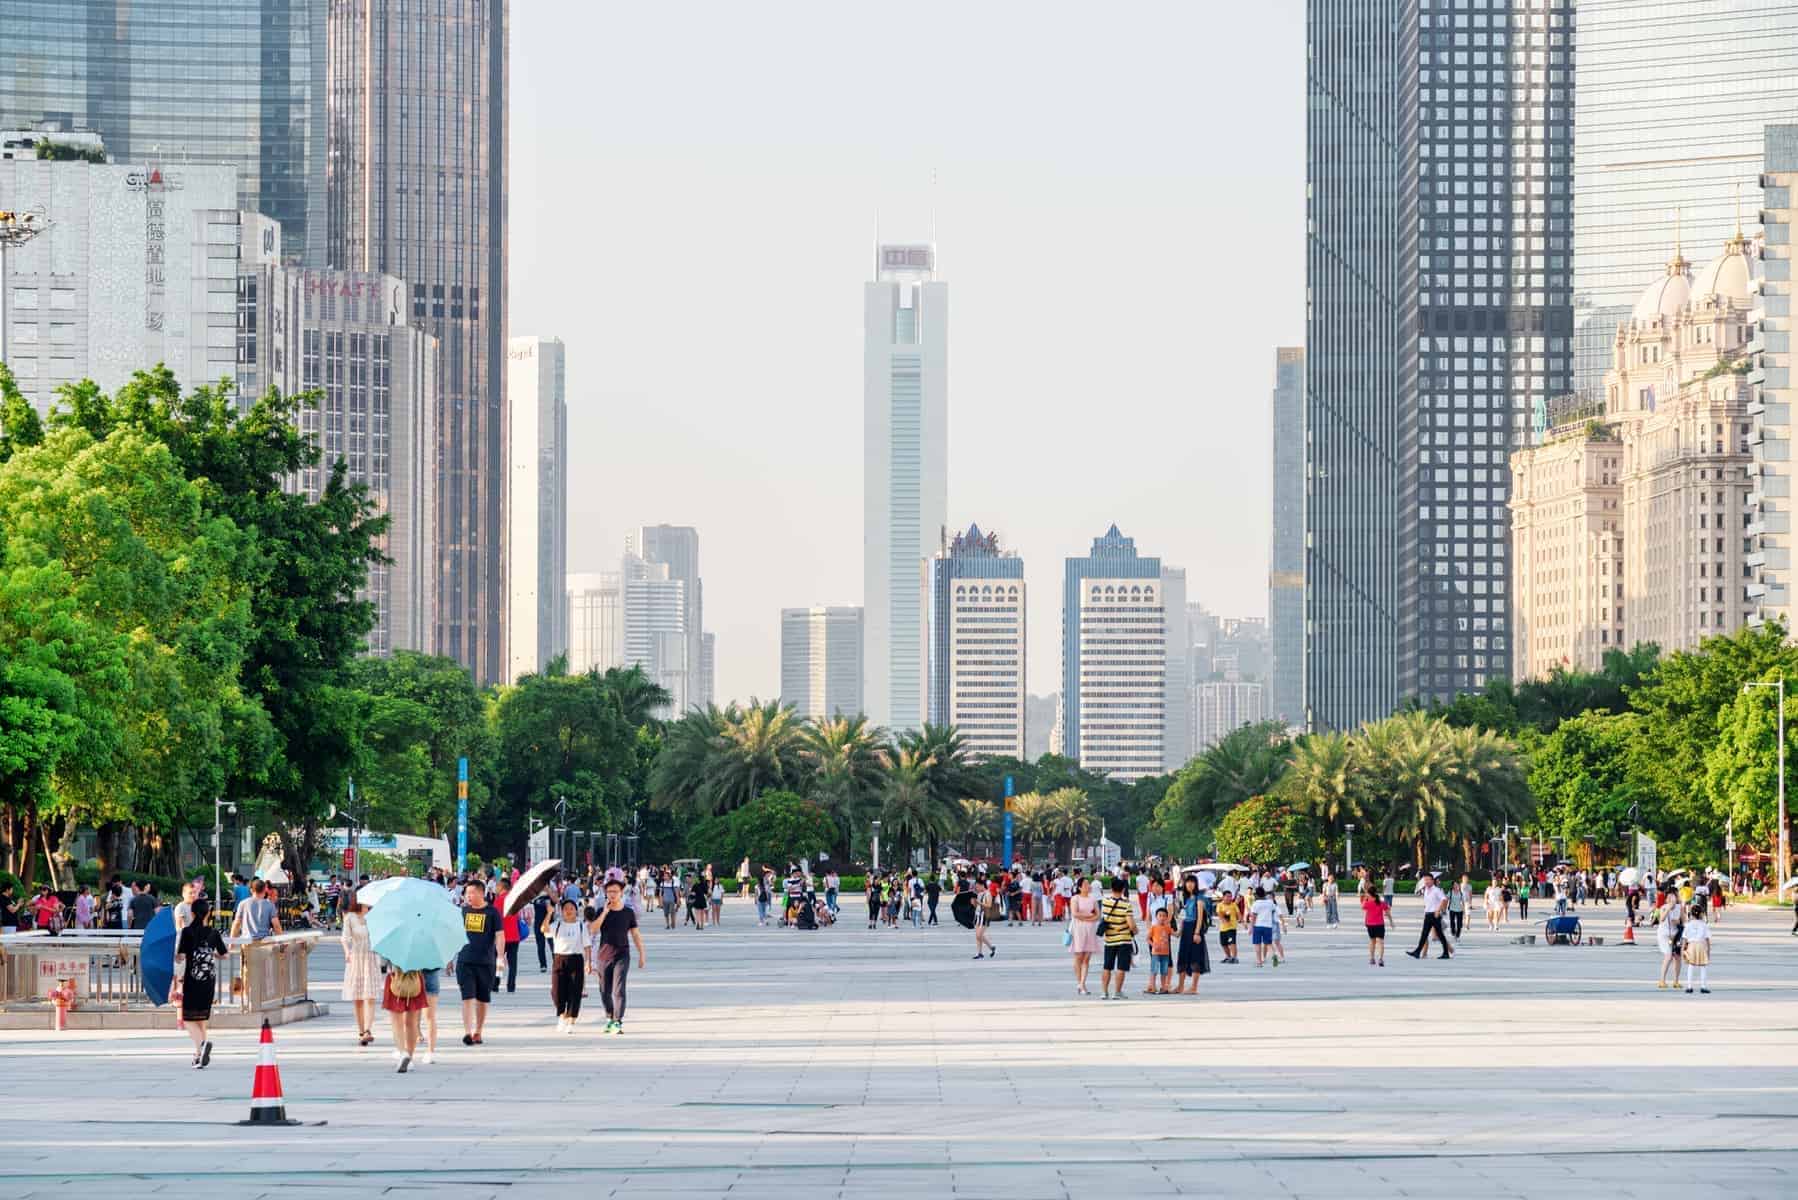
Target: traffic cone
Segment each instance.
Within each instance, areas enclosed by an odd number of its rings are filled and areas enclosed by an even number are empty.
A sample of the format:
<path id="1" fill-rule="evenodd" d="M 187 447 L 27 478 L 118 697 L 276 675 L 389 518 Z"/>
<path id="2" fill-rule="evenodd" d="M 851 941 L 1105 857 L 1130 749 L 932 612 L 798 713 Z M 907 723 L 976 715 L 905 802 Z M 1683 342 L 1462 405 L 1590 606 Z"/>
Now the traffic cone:
<path id="1" fill-rule="evenodd" d="M 1621 944 L 1628 945 L 1637 945 L 1633 930 L 1633 923 L 1626 919 L 1624 936 Z"/>
<path id="2" fill-rule="evenodd" d="M 302 1124 L 286 1116 L 271 1027 L 266 1017 L 261 1028 L 258 1064 L 255 1069 L 249 1119 L 238 1123 L 242 1125 L 267 1125 L 288 1126 Z"/>

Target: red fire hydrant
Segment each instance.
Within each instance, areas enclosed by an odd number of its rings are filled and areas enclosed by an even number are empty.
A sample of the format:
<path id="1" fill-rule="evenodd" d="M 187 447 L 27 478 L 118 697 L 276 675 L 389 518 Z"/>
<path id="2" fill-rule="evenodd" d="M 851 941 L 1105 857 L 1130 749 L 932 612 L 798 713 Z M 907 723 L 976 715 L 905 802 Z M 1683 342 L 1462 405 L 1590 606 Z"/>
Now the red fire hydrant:
<path id="1" fill-rule="evenodd" d="M 61 1032 L 66 1030 L 66 1017 L 68 1012 L 77 1006 L 78 992 L 74 978 L 64 978 L 48 992 L 55 1008 L 55 1030 Z"/>

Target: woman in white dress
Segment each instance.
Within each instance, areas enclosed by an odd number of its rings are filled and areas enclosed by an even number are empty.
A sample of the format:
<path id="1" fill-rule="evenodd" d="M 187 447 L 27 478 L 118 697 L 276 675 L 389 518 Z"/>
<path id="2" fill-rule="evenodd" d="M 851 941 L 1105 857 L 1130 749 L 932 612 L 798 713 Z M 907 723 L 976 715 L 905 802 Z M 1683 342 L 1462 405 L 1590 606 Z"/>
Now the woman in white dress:
<path id="1" fill-rule="evenodd" d="M 370 947 L 366 918 L 367 909 L 352 890 L 344 899 L 340 941 L 345 957 L 342 997 L 353 1004 L 357 1022 L 359 1045 L 367 1046 L 374 1040 L 372 1025 L 377 1007 L 382 997 L 383 982 L 379 960 Z"/>

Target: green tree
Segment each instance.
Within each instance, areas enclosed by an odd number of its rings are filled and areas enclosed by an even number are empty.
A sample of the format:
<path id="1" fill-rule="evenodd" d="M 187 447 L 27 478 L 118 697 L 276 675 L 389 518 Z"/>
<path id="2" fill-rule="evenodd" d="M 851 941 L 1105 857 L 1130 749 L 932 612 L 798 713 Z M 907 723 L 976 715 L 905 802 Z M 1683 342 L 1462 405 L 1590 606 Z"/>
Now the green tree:
<path id="1" fill-rule="evenodd" d="M 1311 818 L 1292 805 L 1275 796 L 1256 796 L 1234 805 L 1217 826 L 1217 851 L 1223 860 L 1253 865 L 1273 864 L 1283 866 L 1299 860 L 1315 861 L 1319 845 L 1315 825 Z"/>
<path id="2" fill-rule="evenodd" d="M 1175 850 L 1185 855 L 1203 848 L 1189 844 L 1203 831 L 1215 827 L 1224 815 L 1250 797 L 1272 791 L 1284 774 L 1293 748 L 1280 722 L 1268 721 L 1236 729 L 1196 757 L 1178 772 L 1154 811 L 1153 822 L 1161 838 L 1177 844 Z"/>
<path id="3" fill-rule="evenodd" d="M 1632 747 L 1640 737 L 1641 715 L 1633 713 L 1611 714 L 1589 712 L 1563 722 L 1544 739 L 1532 757 L 1527 783 L 1537 802 L 1536 831 L 1571 841 L 1586 835 L 1613 844 L 1631 829 L 1631 809 L 1653 813 L 1657 800 L 1643 787 L 1632 766 Z"/>
<path id="4" fill-rule="evenodd" d="M 910 863 L 915 848 L 927 847 L 931 850 L 933 865 L 935 848 L 941 838 L 953 833 L 963 814 L 957 802 L 940 798 L 932 782 L 933 761 L 915 750 L 902 748 L 896 754 L 889 776 L 881 814 L 883 836 L 897 845 L 900 864 Z"/>
<path id="5" fill-rule="evenodd" d="M 467 757 L 470 763 L 470 809 L 477 814 L 486 807 L 492 784 L 496 746 L 484 698 L 469 672 L 452 659 L 399 650 L 390 657 L 364 657 L 351 664 L 347 683 L 368 698 L 365 733 L 355 767 L 359 796 L 372 807 L 367 824 L 376 830 L 441 836 L 457 814 L 457 759 Z"/>
<path id="6" fill-rule="evenodd" d="M 1700 834 L 1701 844 L 1708 842 L 1711 850 L 1701 865 L 1716 865 L 1709 860 L 1722 841 L 1714 837 L 1714 822 L 1733 823 L 1734 836 L 1739 844 L 1777 845 L 1778 744 L 1777 701 L 1771 689 L 1759 689 L 1739 694 L 1718 713 L 1717 739 L 1706 755 L 1706 791 L 1712 807 L 1713 821 Z M 1786 756 L 1788 776 L 1795 761 L 1791 748 L 1798 743 L 1798 721 L 1790 721 L 1786 730 Z"/>
<path id="7" fill-rule="evenodd" d="M 885 785 L 886 762 L 883 731 L 860 716 L 840 716 L 818 720 L 801 730 L 802 755 L 809 773 L 808 797 L 829 813 L 839 832 L 830 850 L 847 861 L 857 830 L 877 808 Z"/>
<path id="8" fill-rule="evenodd" d="M 745 706 L 734 702 L 721 710 L 714 706 L 691 710 L 670 728 L 663 754 L 652 773 L 651 788 L 658 805 L 696 817 L 732 811 L 769 789 L 804 790 L 806 764 L 802 722 L 791 705 L 753 699 Z"/>
<path id="9" fill-rule="evenodd" d="M 1047 818 L 1045 797 L 1036 793 L 1025 793 L 1011 797 L 1006 803 L 1012 812 L 1014 849 L 1015 856 L 1029 862 L 1032 858 L 1031 850 L 1035 842 L 1045 834 Z"/>
<path id="10" fill-rule="evenodd" d="M 971 762 L 966 741 L 954 727 L 925 723 L 921 728 L 901 735 L 894 762 L 907 755 L 922 769 L 933 818 L 922 842 L 933 865 L 938 860 L 940 839 L 953 833 L 955 822 L 953 815 L 961 799 L 976 794 L 981 781 Z"/>
<path id="11" fill-rule="evenodd" d="M 991 845 L 1000 834 L 1002 816 L 997 802 L 973 798 L 963 798 L 956 807 L 957 817 L 953 835 L 963 840 L 962 850 L 964 854 L 973 854 L 977 845 L 982 844 Z"/>
<path id="12" fill-rule="evenodd" d="M 822 806 L 789 791 L 767 790 L 732 813 L 728 820 L 741 854 L 725 861 L 732 864 L 746 854 L 753 864 L 768 864 L 779 870 L 786 861 L 805 858 L 816 862 L 821 851 L 830 851 L 838 831 L 836 824 Z"/>
<path id="13" fill-rule="evenodd" d="M 1098 830 L 1100 823 L 1099 815 L 1085 791 L 1072 787 L 1061 787 L 1043 797 L 1042 833 L 1054 840 L 1057 861 L 1066 864 L 1072 861 L 1074 846 L 1086 843 Z"/>

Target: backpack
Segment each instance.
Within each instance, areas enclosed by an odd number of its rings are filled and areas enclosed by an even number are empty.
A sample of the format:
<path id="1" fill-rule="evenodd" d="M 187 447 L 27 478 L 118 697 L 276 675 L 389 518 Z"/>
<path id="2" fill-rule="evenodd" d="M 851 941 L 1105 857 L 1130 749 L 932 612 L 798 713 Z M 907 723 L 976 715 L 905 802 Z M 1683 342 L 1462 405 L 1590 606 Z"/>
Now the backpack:
<path id="1" fill-rule="evenodd" d="M 414 970 L 396 972 L 390 977 L 389 987 L 394 997 L 403 1000 L 408 1000 L 417 997 L 423 989 L 422 973 Z"/>

